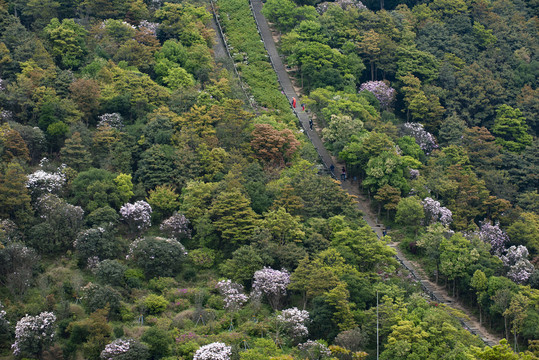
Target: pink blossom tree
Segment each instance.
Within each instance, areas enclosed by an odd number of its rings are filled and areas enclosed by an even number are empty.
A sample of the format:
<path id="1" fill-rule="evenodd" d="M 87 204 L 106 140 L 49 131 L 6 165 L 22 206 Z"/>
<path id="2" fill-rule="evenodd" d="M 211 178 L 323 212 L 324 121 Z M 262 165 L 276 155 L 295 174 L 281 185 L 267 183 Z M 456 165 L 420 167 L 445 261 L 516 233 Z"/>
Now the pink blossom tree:
<path id="1" fill-rule="evenodd" d="M 424 209 L 425 215 L 425 219 L 429 225 L 435 222 L 439 222 L 443 225 L 449 225 L 452 221 L 452 214 L 451 210 L 447 209 L 446 207 L 442 207 L 439 202 L 429 197 L 427 197 L 421 201 Z"/>
<path id="2" fill-rule="evenodd" d="M 162 222 L 160 226 L 160 230 L 164 232 L 168 236 L 173 237 L 179 240 L 183 238 L 191 239 L 191 230 L 189 227 L 190 222 L 183 214 L 175 213 L 172 216 Z"/>
<path id="3" fill-rule="evenodd" d="M 391 105 L 395 99 L 396 93 L 395 89 L 394 89 L 388 85 L 383 81 L 368 81 L 362 84 L 361 84 L 359 92 L 368 91 L 372 93 L 377 99 L 380 103 L 382 109 L 386 109 L 391 107 Z"/>
<path id="4" fill-rule="evenodd" d="M 290 274 L 284 269 L 280 271 L 265 267 L 263 269 L 256 271 L 254 275 L 253 290 L 255 296 L 265 295 L 271 307 L 275 310 L 279 308 L 282 299 L 286 294 L 286 289 L 290 282 Z"/>
<path id="5" fill-rule="evenodd" d="M 147 347 L 141 343 L 134 339 L 117 339 L 105 346 L 105 349 L 100 353 L 100 358 L 104 360 L 146 360 L 149 356 L 149 352 Z"/>
<path id="6" fill-rule="evenodd" d="M 490 221 L 484 221 L 480 223 L 480 229 L 475 233 L 482 241 L 491 245 L 491 253 L 500 256 L 504 252 L 505 244 L 509 242 L 509 238 L 507 234 L 500 228 L 498 223 L 493 225 Z"/>
<path id="7" fill-rule="evenodd" d="M 423 125 L 419 123 L 408 122 L 403 125 L 402 129 L 403 135 L 407 135 L 413 137 L 416 141 L 416 142 L 420 147 L 428 156 L 431 152 L 439 147 L 434 136 L 430 133 L 423 129 Z"/>

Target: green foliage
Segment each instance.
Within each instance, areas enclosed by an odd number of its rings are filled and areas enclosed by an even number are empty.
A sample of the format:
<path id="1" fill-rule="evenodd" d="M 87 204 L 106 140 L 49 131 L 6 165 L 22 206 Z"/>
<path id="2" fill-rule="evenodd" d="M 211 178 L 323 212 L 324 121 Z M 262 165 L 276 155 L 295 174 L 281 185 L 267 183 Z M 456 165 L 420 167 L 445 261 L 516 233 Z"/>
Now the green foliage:
<path id="1" fill-rule="evenodd" d="M 188 258 L 193 264 L 195 266 L 202 269 L 207 268 L 211 268 L 214 264 L 216 256 L 214 250 L 205 248 L 196 249 L 192 250 L 188 253 Z"/>
<path id="2" fill-rule="evenodd" d="M 96 270 L 96 277 L 100 282 L 104 284 L 108 284 L 114 286 L 122 286 L 126 283 L 124 277 L 127 267 L 116 260 L 104 260 L 99 263 Z"/>
<path id="3" fill-rule="evenodd" d="M 159 359 L 166 356 L 170 354 L 170 348 L 173 342 L 172 336 L 166 331 L 162 329 L 155 327 L 151 327 L 145 331 L 141 338 L 144 343 L 148 344 L 150 355 L 152 359 Z"/>
<path id="4" fill-rule="evenodd" d="M 103 207 L 108 206 L 117 209 L 122 205 L 122 196 L 114 180 L 115 176 L 110 172 L 104 169 L 99 169 L 93 168 L 87 171 L 80 172 L 77 177 L 73 180 L 72 186 L 73 198 L 74 202 L 90 212 Z"/>
<path id="5" fill-rule="evenodd" d="M 497 110 L 497 115 L 492 130 L 493 134 L 497 136 L 496 142 L 503 146 L 507 150 L 515 152 L 521 152 L 524 148 L 532 143 L 532 136 L 527 133 L 528 128 L 522 113 L 519 109 L 515 109 L 507 105 L 501 105 Z"/>
<path id="6" fill-rule="evenodd" d="M 148 277 L 163 276 L 172 276 L 177 274 L 181 269 L 183 265 L 183 260 L 185 256 L 185 248 L 177 241 L 173 239 L 168 239 L 157 237 L 147 237 L 149 236 L 135 240 L 131 245 L 130 257 L 138 267 L 140 267 Z"/>
<path id="7" fill-rule="evenodd" d="M 163 296 L 152 294 L 151 294 L 144 298 L 143 303 L 144 308 L 147 313 L 151 315 L 156 315 L 161 313 L 167 308 L 168 302 Z"/>
<path id="8" fill-rule="evenodd" d="M 83 26 L 77 24 L 71 19 L 63 19 L 61 23 L 57 18 L 53 18 L 48 25 L 44 29 L 52 46 L 52 54 L 63 67 L 68 68 L 78 68 L 82 63 L 82 59 L 86 52 L 84 37 L 87 33 Z"/>

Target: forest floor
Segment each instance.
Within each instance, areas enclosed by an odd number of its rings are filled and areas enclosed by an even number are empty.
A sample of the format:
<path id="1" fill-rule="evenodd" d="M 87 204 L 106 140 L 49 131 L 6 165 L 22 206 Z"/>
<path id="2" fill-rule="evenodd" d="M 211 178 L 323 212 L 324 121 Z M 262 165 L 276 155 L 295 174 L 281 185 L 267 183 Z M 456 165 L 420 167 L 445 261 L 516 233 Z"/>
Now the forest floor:
<path id="1" fill-rule="evenodd" d="M 465 314 L 467 318 L 459 318 L 464 327 L 473 334 L 477 335 L 487 344 L 491 346 L 499 343 L 501 339 L 497 334 L 493 334 L 480 324 L 478 318 L 456 298 L 449 295 L 448 289 L 430 280 L 418 263 L 408 260 L 405 255 L 398 247 L 398 243 L 393 242 L 388 245 L 397 251 L 397 259 L 417 278 L 424 290 L 436 301 L 447 305 Z M 291 76 L 292 69 L 283 66 L 281 58 L 275 50 L 280 37 L 280 32 L 270 30 L 267 22 L 261 13 L 262 4 L 260 0 L 251 0 L 253 12 L 258 24 L 260 33 L 285 94 L 291 102 L 293 96 L 300 99 L 296 94 L 301 94 L 301 85 Z M 377 235 L 381 239 L 385 228 L 371 209 L 371 201 L 360 190 L 358 182 L 348 178 L 340 185 L 350 194 L 354 196 L 364 219 Z M 326 167 L 334 165 L 336 173 L 340 175 L 340 169 L 346 165 L 341 163 L 322 146 L 317 146 L 320 140 L 319 133 L 320 129 L 315 124 L 314 133 L 310 133 L 309 137 L 313 143 Z M 309 113 L 294 111 L 305 130 L 305 120 L 303 115 L 307 115 L 307 120 Z"/>

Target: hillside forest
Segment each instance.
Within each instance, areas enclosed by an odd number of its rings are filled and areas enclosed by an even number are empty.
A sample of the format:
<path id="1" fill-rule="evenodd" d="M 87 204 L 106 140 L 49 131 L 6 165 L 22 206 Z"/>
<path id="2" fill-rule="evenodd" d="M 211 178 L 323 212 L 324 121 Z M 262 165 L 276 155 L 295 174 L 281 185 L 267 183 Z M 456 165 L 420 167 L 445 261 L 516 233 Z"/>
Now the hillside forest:
<path id="1" fill-rule="evenodd" d="M 133 360 L 360 360 L 380 359 L 530 360 L 539 359 L 539 187 L 538 0 L 336 0 L 266 0 L 262 11 L 275 32 L 280 52 L 328 151 L 345 167 L 347 175 L 388 231 L 380 239 L 362 217 L 357 198 L 344 190 L 341 181 L 330 177 L 280 87 L 253 18 L 248 0 L 0 0 L 0 359 Z M 491 332 L 504 340 L 491 347 L 462 326 L 463 312 L 430 299 L 413 276 L 399 264 L 389 243 L 398 243 L 399 249 Z M 230 58 L 221 54 L 216 19 L 223 30 Z"/>

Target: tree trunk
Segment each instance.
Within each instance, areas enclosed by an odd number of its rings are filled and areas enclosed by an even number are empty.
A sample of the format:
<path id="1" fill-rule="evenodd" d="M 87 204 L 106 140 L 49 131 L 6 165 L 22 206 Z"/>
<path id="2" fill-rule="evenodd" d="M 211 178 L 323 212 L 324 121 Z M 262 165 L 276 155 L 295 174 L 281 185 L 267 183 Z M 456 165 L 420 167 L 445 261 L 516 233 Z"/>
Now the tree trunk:
<path id="1" fill-rule="evenodd" d="M 374 61 L 372 61 L 370 62 L 371 68 L 371 81 L 374 81 L 375 80 L 374 75 Z"/>
<path id="2" fill-rule="evenodd" d="M 436 285 L 438 285 L 439 277 L 439 262 L 437 262 L 436 265 Z"/>
<path id="3" fill-rule="evenodd" d="M 480 304 L 479 306 L 479 315 L 480 325 L 482 325 L 482 312 Z"/>
<path id="4" fill-rule="evenodd" d="M 509 338 L 508 333 L 507 317 L 505 315 L 504 318 L 505 332 L 505 336 L 507 340 Z"/>

